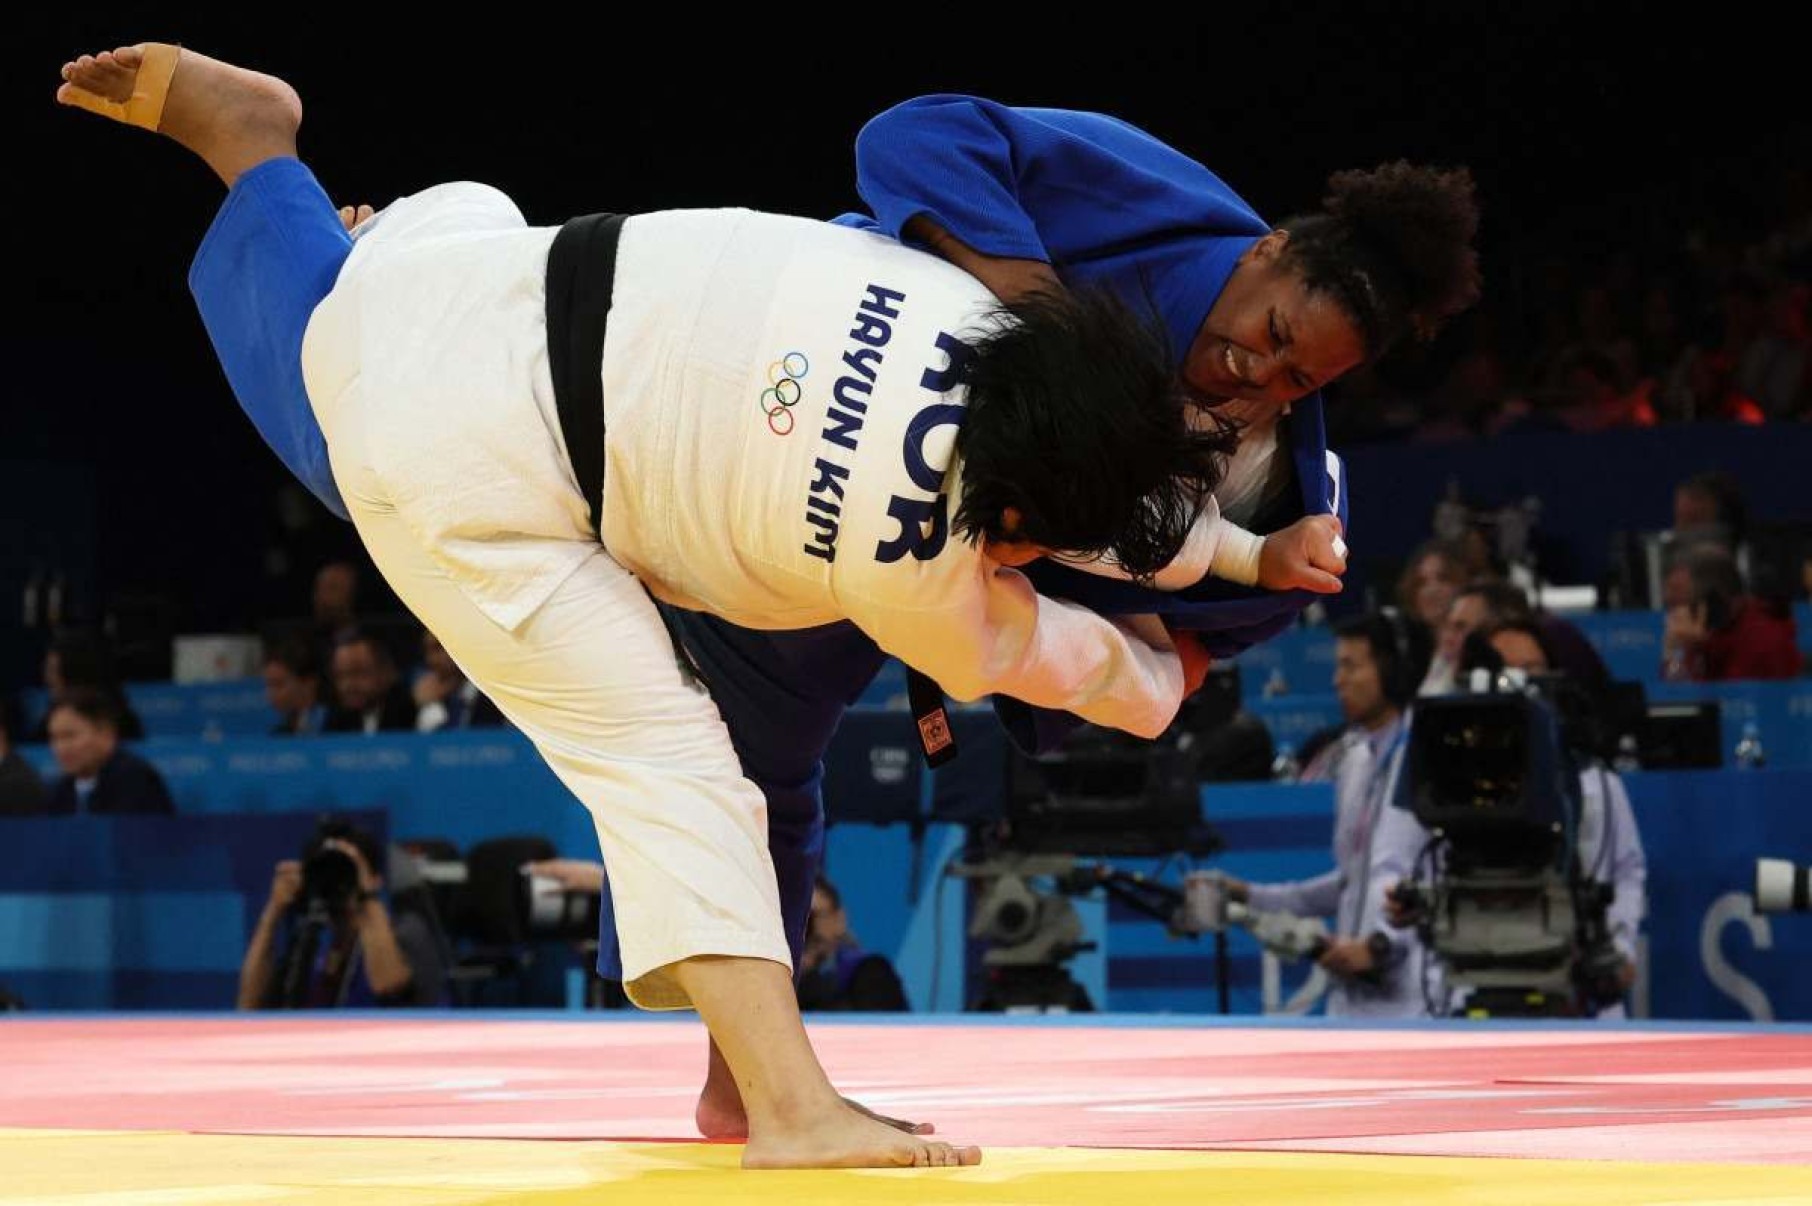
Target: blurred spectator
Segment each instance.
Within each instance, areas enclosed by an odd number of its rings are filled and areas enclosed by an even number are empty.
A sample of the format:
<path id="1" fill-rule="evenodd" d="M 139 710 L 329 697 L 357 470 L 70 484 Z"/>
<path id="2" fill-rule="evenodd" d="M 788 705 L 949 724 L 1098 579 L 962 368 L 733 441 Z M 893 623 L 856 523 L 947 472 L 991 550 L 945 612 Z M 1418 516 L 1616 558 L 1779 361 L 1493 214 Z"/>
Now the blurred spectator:
<path id="1" fill-rule="evenodd" d="M 331 670 L 338 704 L 328 715 L 324 731 L 330 733 L 366 733 L 415 730 L 417 721 L 416 709 L 407 689 L 401 684 L 395 661 L 388 647 L 377 638 L 356 631 L 334 649 Z"/>
<path id="2" fill-rule="evenodd" d="M 320 667 L 312 644 L 300 639 L 292 638 L 267 648 L 263 668 L 266 698 L 279 720 L 271 731 L 271 736 L 293 736 L 317 734 L 324 731 L 329 709 L 323 697 Z"/>
<path id="3" fill-rule="evenodd" d="M 1559 616 L 1532 608 L 1523 590 L 1509 583 L 1488 580 L 1470 583 L 1457 594 L 1437 632 L 1436 656 L 1418 694 L 1424 695 L 1442 694 L 1454 690 L 1461 680 L 1457 672 L 1466 638 L 1473 632 L 1509 624 L 1525 625 L 1540 631 L 1554 665 L 1597 699 L 1610 683 L 1610 672 L 1588 637 L 1574 625 Z"/>
<path id="4" fill-rule="evenodd" d="M 1740 484 L 1735 477 L 1724 471 L 1712 470 L 1696 474 L 1677 486 L 1674 497 L 1674 519 L 1672 533 L 1674 548 L 1681 552 L 1700 543 L 1716 544 L 1735 554 L 1740 549 L 1747 535 L 1747 507 Z"/>
<path id="5" fill-rule="evenodd" d="M 384 862 L 383 851 L 371 834 L 353 825 L 329 823 L 312 837 L 299 860 L 280 861 L 274 869 L 271 892 L 243 957 L 237 1006 L 241 1009 L 401 1006 L 433 1007 L 448 1003 L 448 976 L 443 944 L 432 923 L 415 910 L 392 912 L 377 867 Z M 337 875 L 329 852 L 345 856 Z"/>
<path id="6" fill-rule="evenodd" d="M 1466 567 L 1467 555 L 1463 546 L 1450 541 L 1432 540 L 1422 545 L 1412 556 L 1397 585 L 1396 594 L 1399 610 L 1431 634 L 1438 632 L 1457 594 L 1468 578 Z M 1438 657 L 1427 669 L 1438 681 L 1451 680 L 1452 665 L 1441 666 Z"/>
<path id="7" fill-rule="evenodd" d="M 1575 350 L 1561 367 L 1555 401 L 1560 419 L 1567 429 L 1577 433 L 1590 433 L 1615 427 L 1654 426 L 1658 419 L 1645 389 L 1635 385 L 1626 389 L 1619 384 L 1619 368 L 1609 356 L 1593 350 Z"/>
<path id="8" fill-rule="evenodd" d="M 1415 438 L 1428 442 L 1477 436 L 1501 405 L 1508 389 L 1509 372 L 1500 351 L 1497 325 L 1492 315 L 1477 308 L 1454 321 L 1444 339 L 1461 347 L 1461 351 L 1446 368 L 1422 418 L 1413 431 Z"/>
<path id="9" fill-rule="evenodd" d="M 1744 393 L 1736 378 L 1740 358 L 1763 328 L 1766 291 L 1750 274 L 1739 274 L 1720 292 L 1716 332 L 1711 338 L 1698 341 L 1684 350 L 1657 394 L 1657 405 L 1668 417 L 1686 421 L 1724 421 L 1759 423 L 1766 417 L 1757 402 Z"/>
<path id="10" fill-rule="evenodd" d="M 1397 585 L 1396 594 L 1398 607 L 1407 616 L 1433 631 L 1445 616 L 1456 594 L 1467 579 L 1467 554 L 1461 546 L 1445 540 L 1430 540 L 1414 551 Z"/>
<path id="11" fill-rule="evenodd" d="M 909 1008 L 901 982 L 891 963 L 884 956 L 863 950 L 851 930 L 837 889 L 821 875 L 816 882 L 798 980 L 798 1000 L 802 1011 L 867 1011 L 906 1012 Z"/>
<path id="12" fill-rule="evenodd" d="M 17 709 L 9 697 L 0 695 L 0 815 L 34 815 L 44 812 L 45 789 L 35 769 L 12 746 L 12 735 L 21 731 Z"/>
<path id="13" fill-rule="evenodd" d="M 422 634 L 423 670 L 414 683 L 413 697 L 418 710 L 416 726 L 419 731 L 429 732 L 445 729 L 496 727 L 504 725 L 504 718 L 494 703 L 464 676 L 433 633 L 424 630 Z"/>
<path id="14" fill-rule="evenodd" d="M 1657 279 L 1649 282 L 1643 294 L 1636 340 L 1636 370 L 1639 381 L 1646 383 L 1650 390 L 1658 389 L 1687 341 L 1681 310 L 1680 290 L 1672 280 Z"/>
<path id="15" fill-rule="evenodd" d="M 1746 593 L 1734 557 L 1722 547 L 1706 544 L 1691 549 L 1669 570 L 1665 590 L 1668 607 L 1663 639 L 1663 678 L 1704 682 L 1744 679 L 1784 679 L 1798 676 L 1802 663 L 1792 611 Z"/>
<path id="16" fill-rule="evenodd" d="M 1734 382 L 1740 393 L 1755 400 L 1765 415 L 1774 420 L 1806 415 L 1812 407 L 1812 316 L 1807 312 L 1812 305 L 1812 286 L 1802 282 L 1782 281 L 1773 285 L 1767 298 L 1762 329 L 1753 337 L 1735 362 Z"/>
<path id="17" fill-rule="evenodd" d="M 91 631 L 80 629 L 65 629 L 57 634 L 46 653 L 42 666 L 43 685 L 53 705 L 74 689 L 89 689 L 105 696 L 111 706 L 121 739 L 138 740 L 145 736 L 142 722 L 128 702 L 117 675 L 110 647 L 104 638 Z M 31 737 L 34 742 L 41 743 L 49 740 L 48 713 Z"/>
<path id="18" fill-rule="evenodd" d="M 51 709 L 48 719 L 51 749 L 64 775 L 48 796 L 46 811 L 52 815 L 95 814 L 174 814 L 174 804 L 160 773 L 149 763 L 121 746 L 118 716 L 112 701 L 100 691 L 84 687 L 69 690 Z"/>
<path id="19" fill-rule="evenodd" d="M 359 570 L 351 561 L 332 561 L 321 566 L 314 578 L 311 611 L 314 623 L 325 639 L 337 644 L 346 639 L 356 622 L 359 587 Z"/>

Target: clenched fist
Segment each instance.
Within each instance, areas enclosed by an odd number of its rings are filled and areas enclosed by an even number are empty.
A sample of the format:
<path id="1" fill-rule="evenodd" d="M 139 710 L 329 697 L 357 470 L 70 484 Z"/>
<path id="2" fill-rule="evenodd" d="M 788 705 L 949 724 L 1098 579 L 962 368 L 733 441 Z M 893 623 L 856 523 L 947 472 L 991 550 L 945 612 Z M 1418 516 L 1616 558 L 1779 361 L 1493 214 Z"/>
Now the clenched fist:
<path id="1" fill-rule="evenodd" d="M 1264 538 L 1259 559 L 1258 584 L 1270 590 L 1305 589 L 1319 593 L 1338 593 L 1342 588 L 1340 577 L 1347 569 L 1346 550 L 1340 520 L 1334 515 L 1312 515 Z"/>

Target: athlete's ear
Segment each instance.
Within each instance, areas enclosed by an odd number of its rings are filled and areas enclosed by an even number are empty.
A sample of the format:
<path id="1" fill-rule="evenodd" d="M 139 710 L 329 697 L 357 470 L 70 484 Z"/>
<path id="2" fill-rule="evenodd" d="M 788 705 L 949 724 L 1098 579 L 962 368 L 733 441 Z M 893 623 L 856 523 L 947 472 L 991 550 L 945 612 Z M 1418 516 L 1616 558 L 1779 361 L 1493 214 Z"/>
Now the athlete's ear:
<path id="1" fill-rule="evenodd" d="M 1040 546 L 1024 541 L 1000 541 L 985 539 L 983 545 L 983 554 L 1004 567 L 1015 568 L 1029 564 L 1046 555 L 1047 550 Z"/>

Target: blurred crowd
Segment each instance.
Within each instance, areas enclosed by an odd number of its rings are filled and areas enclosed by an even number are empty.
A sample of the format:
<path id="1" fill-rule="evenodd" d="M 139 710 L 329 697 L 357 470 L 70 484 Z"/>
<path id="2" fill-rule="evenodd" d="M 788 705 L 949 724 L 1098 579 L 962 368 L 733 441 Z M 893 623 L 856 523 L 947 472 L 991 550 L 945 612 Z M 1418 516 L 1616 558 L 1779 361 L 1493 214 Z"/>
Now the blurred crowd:
<path id="1" fill-rule="evenodd" d="M 1674 230 L 1672 240 L 1635 250 L 1629 238 L 1599 259 L 1557 255 L 1528 264 L 1492 263 L 1486 303 L 1433 347 L 1347 378 L 1337 389 L 1338 404 L 1329 408 L 1330 439 L 1337 447 L 1381 437 L 1442 440 L 1529 430 L 1587 431 L 1700 421 L 1805 423 L 1812 420 L 1812 171 L 1801 164 L 1784 171 L 1774 189 L 1773 210 L 1760 237 L 1744 241 L 1705 225 Z"/>

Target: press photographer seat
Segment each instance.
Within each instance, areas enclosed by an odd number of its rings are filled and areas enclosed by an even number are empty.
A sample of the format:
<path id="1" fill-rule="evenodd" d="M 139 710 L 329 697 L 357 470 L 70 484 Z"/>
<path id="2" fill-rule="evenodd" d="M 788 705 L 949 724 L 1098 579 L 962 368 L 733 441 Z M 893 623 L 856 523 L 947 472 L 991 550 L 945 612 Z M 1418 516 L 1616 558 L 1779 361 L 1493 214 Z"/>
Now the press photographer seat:
<path id="1" fill-rule="evenodd" d="M 487 1004 L 478 999 L 487 987 L 508 982 L 519 998 L 535 956 L 520 902 L 525 883 L 521 868 L 525 863 L 557 857 L 557 848 L 547 838 L 537 835 L 510 835 L 476 842 L 466 853 L 466 879 L 451 931 L 460 949 L 451 973 L 455 1003 L 461 1006 Z"/>

